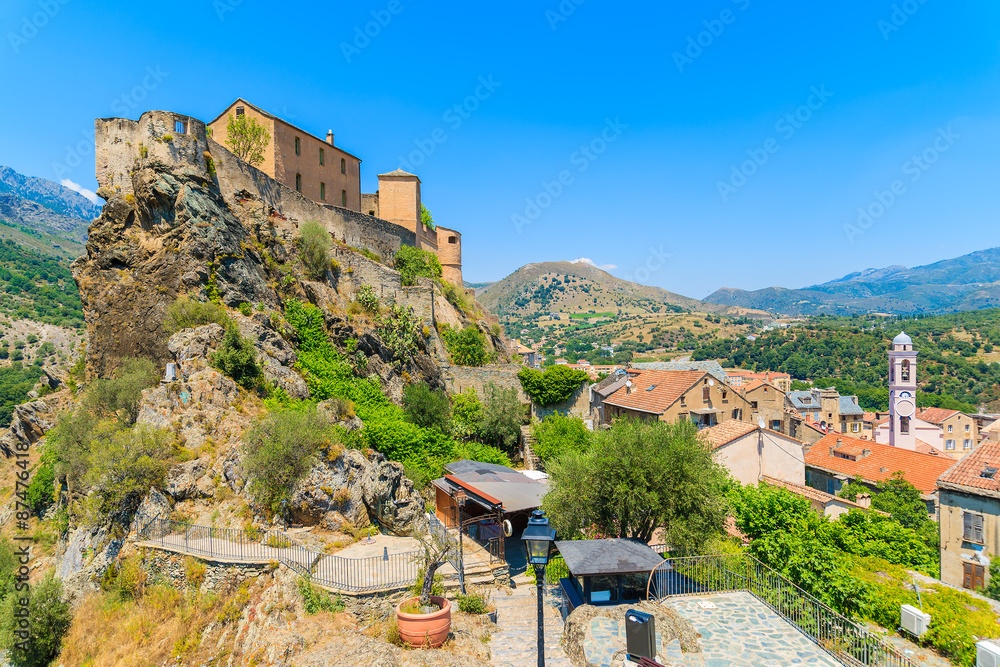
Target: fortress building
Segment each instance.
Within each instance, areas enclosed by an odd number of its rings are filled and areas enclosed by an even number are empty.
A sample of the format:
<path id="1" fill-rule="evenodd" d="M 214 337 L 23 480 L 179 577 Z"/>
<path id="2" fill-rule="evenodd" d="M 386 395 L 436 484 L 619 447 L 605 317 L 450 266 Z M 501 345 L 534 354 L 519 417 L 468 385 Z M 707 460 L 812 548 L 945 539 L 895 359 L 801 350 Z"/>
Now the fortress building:
<path id="1" fill-rule="evenodd" d="M 415 233 L 417 247 L 436 253 L 442 265 L 443 280 L 462 287 L 461 233 L 439 226 L 432 230 L 421 222 L 421 181 L 417 176 L 399 169 L 378 176 L 380 189 L 374 194 L 361 193 L 361 159 L 335 145 L 333 131 L 329 130 L 323 140 L 239 98 L 207 125 L 214 141 L 226 146 L 228 116 L 254 118 L 266 128 L 272 138 L 264 152 L 264 161 L 256 167 L 275 180 L 319 204 L 334 206 L 388 221 Z"/>

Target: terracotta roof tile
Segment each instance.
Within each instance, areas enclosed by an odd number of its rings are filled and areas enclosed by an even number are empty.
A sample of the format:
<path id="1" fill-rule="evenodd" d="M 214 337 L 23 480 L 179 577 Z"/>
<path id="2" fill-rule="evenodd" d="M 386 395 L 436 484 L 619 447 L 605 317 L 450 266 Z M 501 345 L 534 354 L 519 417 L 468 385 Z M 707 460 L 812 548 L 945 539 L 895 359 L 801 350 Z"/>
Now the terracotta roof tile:
<path id="1" fill-rule="evenodd" d="M 916 439 L 916 451 L 922 453 L 946 457 L 956 461 L 961 456 L 959 454 L 945 450 L 942 450 L 920 439 Z"/>
<path id="2" fill-rule="evenodd" d="M 933 407 L 929 407 L 918 411 L 916 415 L 917 418 L 930 423 L 939 425 L 944 421 L 956 414 L 960 413 L 956 410 Z"/>
<path id="3" fill-rule="evenodd" d="M 606 399 L 605 403 L 628 409 L 657 414 L 663 413 L 687 391 L 709 373 L 702 371 L 680 371 L 646 370 L 631 378 L 633 387 L 629 393 L 627 387 L 623 387 Z"/>
<path id="4" fill-rule="evenodd" d="M 904 478 L 925 494 L 934 492 L 938 477 L 954 463 L 954 459 L 927 454 L 851 437 L 836 433 L 830 433 L 814 444 L 807 453 L 805 459 L 807 465 L 826 469 L 852 477 L 858 475 L 871 482 L 878 482 L 890 478 L 896 471 L 902 471 Z M 831 447 L 840 453 L 857 457 L 855 461 L 832 455 Z M 862 456 L 865 449 L 871 451 L 868 455 Z"/>
<path id="5" fill-rule="evenodd" d="M 705 436 L 712 445 L 712 449 L 716 449 L 742 437 L 758 429 L 758 425 L 733 419 L 725 421 L 717 425 L 703 430 L 701 434 Z"/>
<path id="6" fill-rule="evenodd" d="M 979 447 L 968 454 L 960 461 L 940 476 L 940 482 L 957 485 L 971 489 L 978 489 L 1000 493 L 1000 442 L 985 441 Z M 982 477 L 987 468 L 994 469 L 993 478 Z"/>

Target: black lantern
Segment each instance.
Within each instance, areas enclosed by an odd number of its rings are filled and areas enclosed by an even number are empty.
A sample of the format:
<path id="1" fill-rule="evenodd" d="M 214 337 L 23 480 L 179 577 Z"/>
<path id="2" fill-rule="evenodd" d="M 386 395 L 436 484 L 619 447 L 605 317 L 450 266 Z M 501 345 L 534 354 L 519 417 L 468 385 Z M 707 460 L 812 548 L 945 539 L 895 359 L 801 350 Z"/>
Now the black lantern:
<path id="1" fill-rule="evenodd" d="M 544 568 L 548 562 L 551 547 L 555 540 L 555 530 L 550 528 L 548 519 L 542 510 L 535 510 L 522 534 L 526 546 L 528 562 L 535 566 Z"/>

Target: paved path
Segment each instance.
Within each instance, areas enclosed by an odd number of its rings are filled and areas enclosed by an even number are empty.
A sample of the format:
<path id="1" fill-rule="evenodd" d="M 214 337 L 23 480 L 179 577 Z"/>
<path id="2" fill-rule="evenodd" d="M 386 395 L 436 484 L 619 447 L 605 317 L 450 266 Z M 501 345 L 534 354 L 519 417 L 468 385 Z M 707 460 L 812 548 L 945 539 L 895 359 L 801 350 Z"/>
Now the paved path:
<path id="1" fill-rule="evenodd" d="M 764 665 L 768 667 L 843 667 L 842 663 L 834 658 L 749 593 L 738 592 L 692 597 L 666 599 L 663 604 L 674 609 L 691 622 L 700 634 L 703 653 L 699 656 L 684 654 L 684 665 L 714 667 L 758 667 Z M 710 608 L 701 603 L 710 603 Z"/>
<path id="2" fill-rule="evenodd" d="M 491 600 L 497 606 L 499 631 L 492 635 L 489 646 L 492 658 L 491 664 L 509 667 L 528 667 L 537 663 L 537 608 L 536 587 L 532 584 L 520 582 L 509 597 L 502 591 L 494 591 Z M 545 629 L 545 663 L 547 667 L 571 667 L 571 662 L 562 647 L 563 621 L 558 605 L 558 598 L 547 591 L 543 600 L 543 610 Z"/>

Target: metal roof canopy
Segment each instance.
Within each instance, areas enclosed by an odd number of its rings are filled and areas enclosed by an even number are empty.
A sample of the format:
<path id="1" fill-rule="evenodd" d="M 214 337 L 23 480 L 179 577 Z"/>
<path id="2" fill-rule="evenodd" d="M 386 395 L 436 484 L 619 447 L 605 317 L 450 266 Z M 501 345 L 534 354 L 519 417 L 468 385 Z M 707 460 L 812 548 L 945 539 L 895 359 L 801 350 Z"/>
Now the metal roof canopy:
<path id="1" fill-rule="evenodd" d="M 446 477 L 434 481 L 435 486 L 450 494 L 455 487 L 461 487 L 471 494 L 470 498 L 487 509 L 501 508 L 506 513 L 538 508 L 542 499 L 549 489 L 547 484 L 531 478 L 506 466 L 464 460 L 445 465 Z"/>
<path id="2" fill-rule="evenodd" d="M 621 538 L 610 539 L 556 541 L 556 546 L 562 555 L 571 574 L 578 576 L 625 574 L 650 572 L 658 565 L 663 562 L 663 558 L 640 540 Z"/>

